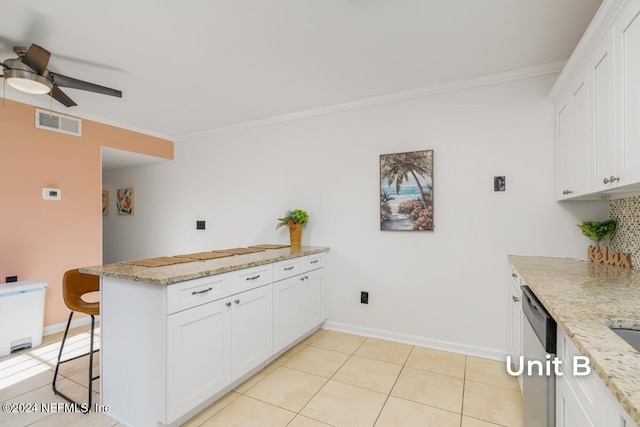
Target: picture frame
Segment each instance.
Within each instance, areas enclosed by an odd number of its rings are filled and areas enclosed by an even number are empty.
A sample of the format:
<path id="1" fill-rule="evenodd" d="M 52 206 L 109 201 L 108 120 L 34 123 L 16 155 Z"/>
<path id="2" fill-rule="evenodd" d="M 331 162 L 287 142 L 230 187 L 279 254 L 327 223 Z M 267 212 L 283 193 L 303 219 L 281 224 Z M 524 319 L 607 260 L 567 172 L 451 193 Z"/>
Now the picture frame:
<path id="1" fill-rule="evenodd" d="M 102 215 L 104 216 L 108 216 L 109 214 L 109 191 L 107 190 L 103 190 L 102 193 Z"/>
<path id="2" fill-rule="evenodd" d="M 135 215 L 135 189 L 131 187 L 132 188 L 125 188 L 116 190 L 116 206 L 118 215 Z"/>
<path id="3" fill-rule="evenodd" d="M 433 213 L 433 162 L 434 154 L 433 150 L 422 150 L 413 152 L 397 153 L 380 155 L 380 230 L 406 231 L 434 231 Z"/>

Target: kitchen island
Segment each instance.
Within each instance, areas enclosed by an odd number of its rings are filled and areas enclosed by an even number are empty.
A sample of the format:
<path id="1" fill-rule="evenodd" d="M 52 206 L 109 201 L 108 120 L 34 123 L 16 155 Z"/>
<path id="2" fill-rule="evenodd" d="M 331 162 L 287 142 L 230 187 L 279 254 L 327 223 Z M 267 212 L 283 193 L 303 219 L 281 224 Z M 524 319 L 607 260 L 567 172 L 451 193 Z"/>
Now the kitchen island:
<path id="1" fill-rule="evenodd" d="M 591 366 L 613 396 L 635 423 L 640 425 L 640 353 L 610 330 L 610 326 L 619 326 L 635 329 L 640 329 L 640 270 L 594 263 L 582 260 L 538 257 L 508 256 L 510 262 L 558 324 L 559 336 L 566 335 L 581 354 L 589 358 Z M 592 396 L 595 405 L 601 404 L 604 397 Z M 558 355 L 562 351 L 559 344 Z"/>
<path id="2" fill-rule="evenodd" d="M 297 249 L 287 247 L 246 254 L 153 267 L 120 263 L 82 268 L 81 272 L 101 276 L 101 404 L 110 406 L 107 415 L 121 423 L 138 427 L 182 424 L 265 366 L 289 348 L 319 328 L 324 321 L 324 270 L 326 247 L 304 247 Z"/>

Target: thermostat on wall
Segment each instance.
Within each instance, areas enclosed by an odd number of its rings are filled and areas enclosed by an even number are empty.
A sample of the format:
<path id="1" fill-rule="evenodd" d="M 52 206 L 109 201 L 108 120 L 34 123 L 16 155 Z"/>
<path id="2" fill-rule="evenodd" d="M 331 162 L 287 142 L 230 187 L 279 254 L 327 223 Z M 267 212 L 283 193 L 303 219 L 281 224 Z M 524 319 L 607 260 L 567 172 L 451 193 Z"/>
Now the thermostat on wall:
<path id="1" fill-rule="evenodd" d="M 44 200 L 60 200 L 61 198 L 61 191 L 60 189 L 52 188 L 43 188 L 42 191 L 42 195 Z"/>

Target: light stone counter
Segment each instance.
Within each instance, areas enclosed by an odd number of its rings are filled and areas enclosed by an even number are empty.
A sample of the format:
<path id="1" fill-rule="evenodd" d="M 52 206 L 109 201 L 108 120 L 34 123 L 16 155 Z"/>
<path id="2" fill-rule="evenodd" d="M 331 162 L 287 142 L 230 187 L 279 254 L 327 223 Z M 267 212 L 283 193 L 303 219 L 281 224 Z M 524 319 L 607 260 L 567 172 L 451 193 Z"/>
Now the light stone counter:
<path id="1" fill-rule="evenodd" d="M 160 267 L 147 267 L 118 263 L 80 268 L 81 272 L 100 276 L 104 276 L 159 285 L 165 285 L 252 267 L 318 253 L 327 252 L 330 248 L 324 247 L 304 246 L 298 249 L 293 249 L 289 247 L 280 249 L 270 249 L 259 252 L 201 261 L 195 261 Z"/>
<path id="2" fill-rule="evenodd" d="M 640 425 L 640 354 L 607 327 L 611 322 L 622 323 L 622 326 L 637 328 L 640 324 L 640 270 L 611 266 L 573 259 L 509 256 L 509 260 L 527 284 L 580 351 L 591 360 L 591 365 L 623 407 L 638 425 Z"/>

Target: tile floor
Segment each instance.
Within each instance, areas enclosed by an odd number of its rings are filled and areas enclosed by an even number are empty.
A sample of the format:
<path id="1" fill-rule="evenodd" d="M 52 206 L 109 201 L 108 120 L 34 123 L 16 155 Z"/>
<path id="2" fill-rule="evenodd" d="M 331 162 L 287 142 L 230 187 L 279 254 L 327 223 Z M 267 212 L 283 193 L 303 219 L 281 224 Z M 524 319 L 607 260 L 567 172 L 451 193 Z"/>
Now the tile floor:
<path id="1" fill-rule="evenodd" d="M 214 404 L 184 424 L 189 427 L 270 426 L 308 427 L 319 426 L 414 426 L 459 427 L 522 426 L 522 400 L 516 379 L 506 375 L 504 363 L 480 358 L 326 330 L 319 330 Z M 51 403 L 64 401 L 52 393 L 50 385 L 60 343 L 61 333 L 46 337 L 41 347 L 21 351 L 0 359 L 0 403 Z M 0 426 L 119 426 L 115 422 L 98 413 L 0 413 Z M 86 358 L 85 358 L 63 365 L 59 388 L 75 398 L 87 401 Z M 83 351 L 89 341 L 88 326 L 73 331 L 67 358 Z M 94 388 L 99 391 L 99 380 L 94 383 Z"/>

